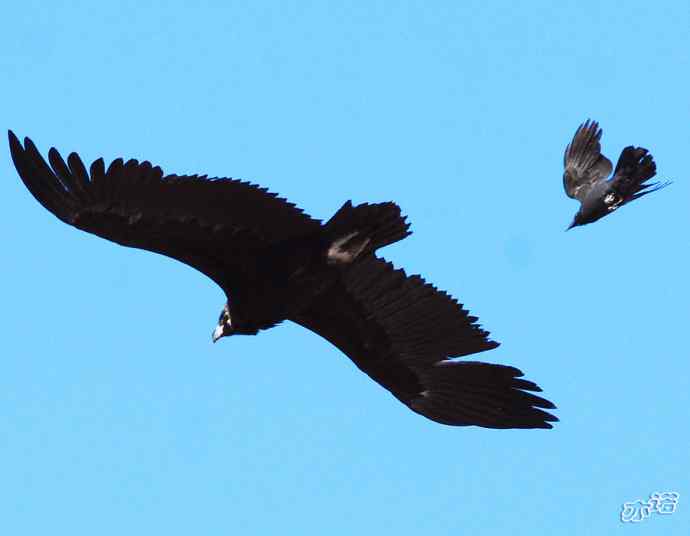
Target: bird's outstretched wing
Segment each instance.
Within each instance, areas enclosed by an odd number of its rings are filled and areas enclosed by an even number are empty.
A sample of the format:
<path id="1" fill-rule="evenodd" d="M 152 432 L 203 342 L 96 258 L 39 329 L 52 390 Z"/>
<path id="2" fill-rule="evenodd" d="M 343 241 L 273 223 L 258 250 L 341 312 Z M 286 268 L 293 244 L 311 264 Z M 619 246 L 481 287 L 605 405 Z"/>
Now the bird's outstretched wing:
<path id="1" fill-rule="evenodd" d="M 316 230 L 321 225 L 290 203 L 263 188 L 235 179 L 209 179 L 204 176 L 163 176 L 163 171 L 147 162 L 114 160 L 106 170 L 102 158 L 93 162 L 88 171 L 76 153 L 71 153 L 66 162 L 53 147 L 48 153 L 50 166 L 42 157 L 31 140 L 26 137 L 23 145 L 10 130 L 9 141 L 12 158 L 22 180 L 34 197 L 47 209 L 64 222 L 122 245 L 149 250 L 180 260 L 207 275 L 227 291 L 232 288 L 232 278 L 245 268 L 241 263 L 251 261 L 248 253 L 264 245 Z"/>
<path id="2" fill-rule="evenodd" d="M 611 173 L 612 167 L 611 161 L 601 154 L 600 140 L 602 131 L 596 121 L 587 120 L 584 124 L 579 126 L 572 141 L 566 148 L 564 155 L 564 165 L 565 171 L 563 177 L 564 188 L 567 195 L 572 198 L 582 201 L 595 183 L 606 178 Z"/>
<path id="3" fill-rule="evenodd" d="M 670 181 L 663 182 L 645 183 L 656 175 L 656 165 L 651 154 L 644 148 L 629 146 L 622 150 L 611 181 L 611 185 L 621 199 L 623 204 L 670 185 Z"/>
<path id="4" fill-rule="evenodd" d="M 374 256 L 361 261 L 344 273 L 340 282 L 318 298 L 310 307 L 290 319 L 326 338 L 353 360 L 358 367 L 414 411 L 432 420 L 449 425 L 475 425 L 492 428 L 552 428 L 549 422 L 558 421 L 556 417 L 538 408 L 555 408 L 552 403 L 526 391 L 542 391 L 534 382 L 521 379 L 522 371 L 512 367 L 478 362 L 449 361 L 449 357 L 459 357 L 495 348 L 499 344 L 488 339 L 488 333 L 478 327 L 474 318 L 454 299 L 417 276 L 408 277 L 403 270 L 397 270 L 389 263 Z"/>

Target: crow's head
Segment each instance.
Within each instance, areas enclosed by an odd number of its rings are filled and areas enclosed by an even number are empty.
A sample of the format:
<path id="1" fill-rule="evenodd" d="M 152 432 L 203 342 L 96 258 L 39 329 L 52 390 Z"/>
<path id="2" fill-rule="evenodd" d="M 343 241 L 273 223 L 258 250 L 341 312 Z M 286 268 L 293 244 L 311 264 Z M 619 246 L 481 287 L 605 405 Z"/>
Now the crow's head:
<path id="1" fill-rule="evenodd" d="M 574 227 L 592 223 L 614 211 L 623 204 L 623 198 L 617 193 L 613 191 L 609 191 L 604 194 L 594 199 L 588 199 L 582 205 L 567 230 Z"/>
<path id="2" fill-rule="evenodd" d="M 219 317 L 218 323 L 212 334 L 212 339 L 215 344 L 220 338 L 230 335 L 232 335 L 235 331 L 232 324 L 232 320 L 230 314 L 228 304 L 226 303 Z"/>
<path id="3" fill-rule="evenodd" d="M 566 231 L 578 226 L 584 225 L 595 221 L 601 217 L 601 216 L 596 217 L 592 218 L 590 214 L 585 213 L 580 210 L 575 215 L 571 224 L 567 227 Z"/>

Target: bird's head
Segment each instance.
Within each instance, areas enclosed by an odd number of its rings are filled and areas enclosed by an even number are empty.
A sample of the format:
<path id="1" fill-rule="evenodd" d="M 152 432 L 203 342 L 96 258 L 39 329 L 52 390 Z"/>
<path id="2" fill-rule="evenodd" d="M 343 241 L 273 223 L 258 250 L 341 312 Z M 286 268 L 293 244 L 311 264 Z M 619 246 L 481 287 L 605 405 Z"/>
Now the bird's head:
<path id="1" fill-rule="evenodd" d="M 217 342 L 220 338 L 231 335 L 235 332 L 232 322 L 232 320 L 229 309 L 227 302 L 220 314 L 217 326 L 214 330 L 212 336 L 213 343 Z"/>
<path id="2" fill-rule="evenodd" d="M 566 231 L 578 226 L 584 225 L 588 223 L 591 223 L 589 222 L 581 211 L 578 211 L 575 215 L 575 216 L 571 224 L 567 227 Z"/>

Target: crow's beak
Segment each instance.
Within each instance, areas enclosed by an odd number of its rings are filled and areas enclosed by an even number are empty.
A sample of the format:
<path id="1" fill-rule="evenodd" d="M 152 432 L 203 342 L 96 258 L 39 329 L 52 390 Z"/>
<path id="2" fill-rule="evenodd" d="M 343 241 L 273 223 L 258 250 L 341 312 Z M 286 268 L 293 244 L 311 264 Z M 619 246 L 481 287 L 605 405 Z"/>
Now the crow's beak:
<path id="1" fill-rule="evenodd" d="M 214 330 L 212 334 L 212 339 L 213 343 L 216 343 L 223 335 L 223 326 L 219 324 Z"/>
<path id="2" fill-rule="evenodd" d="M 571 229 L 576 226 L 578 225 L 576 223 L 574 219 L 573 222 L 566 228 L 566 232 L 567 231 Z"/>

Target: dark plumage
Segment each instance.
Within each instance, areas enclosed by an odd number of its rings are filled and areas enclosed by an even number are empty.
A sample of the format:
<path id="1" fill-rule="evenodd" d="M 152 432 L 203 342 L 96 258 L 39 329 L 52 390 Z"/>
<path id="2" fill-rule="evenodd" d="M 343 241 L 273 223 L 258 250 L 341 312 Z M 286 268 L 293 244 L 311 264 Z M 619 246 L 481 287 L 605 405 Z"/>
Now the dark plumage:
<path id="1" fill-rule="evenodd" d="M 452 361 L 447 358 L 465 356 L 498 346 L 455 299 L 375 256 L 375 250 L 409 236 L 408 226 L 395 203 L 353 205 L 347 201 L 326 224 L 311 218 L 290 203 L 250 183 L 229 179 L 209 179 L 204 176 L 164 176 L 162 170 L 146 162 L 114 160 L 106 170 L 102 159 L 96 160 L 88 170 L 74 152 L 64 161 L 55 149 L 49 150 L 49 166 L 28 137 L 22 145 L 12 132 L 8 133 L 12 158 L 23 182 L 38 201 L 64 222 L 126 246 L 146 249 L 180 260 L 207 275 L 223 289 L 228 299 L 213 335 L 214 341 L 230 334 L 254 334 L 289 319 L 323 336 L 350 357 L 357 366 L 413 410 L 433 420 L 450 425 L 476 425 L 493 428 L 549 428 L 557 418 L 539 408 L 555 408 L 552 403 L 527 391 L 541 391 L 535 383 L 520 378 L 523 372 L 513 367 L 475 362 Z"/>
<path id="2" fill-rule="evenodd" d="M 606 180 L 612 169 L 612 162 L 601 154 L 600 140 L 602 132 L 597 122 L 588 120 L 577 129 L 572 141 L 565 150 L 564 159 L 565 171 L 563 177 L 564 186 L 567 196 L 580 201 L 581 206 L 569 228 L 594 222 L 633 200 L 664 187 L 671 183 L 647 183 L 656 173 L 656 167 L 651 154 L 646 149 L 630 146 L 623 149 L 611 179 Z"/>

